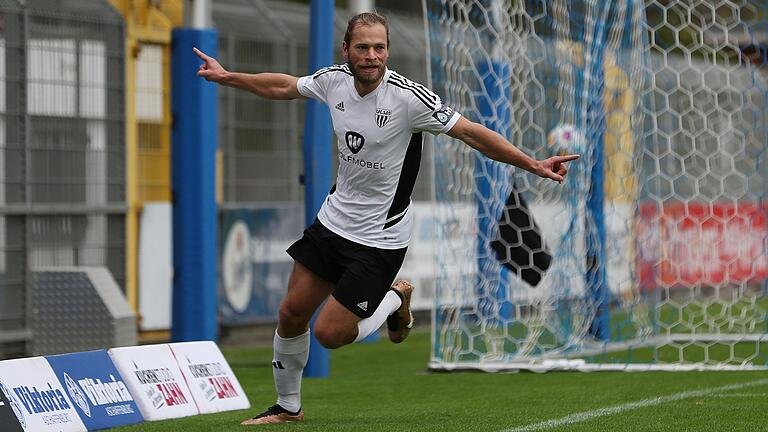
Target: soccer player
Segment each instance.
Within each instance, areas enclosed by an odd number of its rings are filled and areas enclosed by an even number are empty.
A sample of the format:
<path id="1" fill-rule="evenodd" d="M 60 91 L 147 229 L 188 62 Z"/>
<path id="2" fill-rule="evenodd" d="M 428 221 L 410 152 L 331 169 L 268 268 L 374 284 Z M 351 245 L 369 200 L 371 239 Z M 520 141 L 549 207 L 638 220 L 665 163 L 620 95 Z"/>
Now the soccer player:
<path id="1" fill-rule="evenodd" d="M 327 67 L 301 78 L 279 73 L 246 74 L 229 72 L 215 59 L 195 49 L 203 63 L 196 74 L 206 80 L 246 90 L 265 98 L 275 100 L 312 98 L 329 105 L 338 148 L 339 165 L 336 183 L 331 189 L 314 222 L 287 251 L 295 261 L 286 295 L 281 304 L 274 341 L 273 375 L 278 396 L 277 403 L 259 415 L 242 423 L 247 425 L 302 421 L 304 417 L 300 397 L 301 376 L 308 358 L 310 317 L 322 305 L 313 330 L 319 343 L 331 349 L 359 341 L 375 331 L 386 321 L 390 340 L 398 344 L 407 337 L 413 324 L 410 306 L 413 285 L 402 280 L 390 285 L 401 267 L 409 241 L 414 217 L 410 199 L 420 164 L 423 132 L 443 133 L 460 140 L 493 159 L 517 166 L 545 178 L 562 181 L 567 171 L 565 163 L 580 157 L 576 155 L 555 156 L 541 161 L 532 159 L 498 134 L 477 123 L 468 120 L 447 105 L 433 92 L 387 68 L 389 31 L 386 18 L 376 13 L 363 13 L 350 18 L 342 45 L 345 64 Z"/>

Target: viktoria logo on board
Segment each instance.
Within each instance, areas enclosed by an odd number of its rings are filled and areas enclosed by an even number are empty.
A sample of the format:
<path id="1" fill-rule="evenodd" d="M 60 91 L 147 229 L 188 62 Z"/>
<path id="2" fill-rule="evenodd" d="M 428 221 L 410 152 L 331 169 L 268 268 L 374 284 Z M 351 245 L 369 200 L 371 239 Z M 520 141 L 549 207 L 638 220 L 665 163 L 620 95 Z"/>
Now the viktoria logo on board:
<path id="1" fill-rule="evenodd" d="M 19 430 L 13 427 L 13 423 L 7 423 L 11 410 L 20 427 L 29 432 L 81 432 L 87 429 L 65 389 L 44 357 L 33 357 L 3 361 L 0 362 L 0 379 L 5 407 L 0 407 L 0 428 L 2 432 Z M 6 409 L 10 405 L 12 410 Z"/>
<path id="2" fill-rule="evenodd" d="M 80 388 L 75 382 L 68 374 L 64 373 L 65 387 L 73 402 L 78 405 L 87 417 L 91 417 L 90 408 L 84 394 Z"/>
<path id="3" fill-rule="evenodd" d="M 52 356 L 46 358 L 70 399 L 73 406 L 88 429 L 103 429 L 144 421 L 136 404 L 121 376 L 104 349 L 103 350 Z"/>
<path id="4" fill-rule="evenodd" d="M 73 380 L 70 376 L 65 373 L 64 375 L 67 391 L 73 401 L 88 417 L 92 417 L 90 406 L 99 407 L 134 401 L 127 388 L 121 379 L 119 382 L 113 375 L 109 375 L 110 382 L 103 382 L 98 378 L 94 379 L 89 377 L 82 378 L 77 381 Z M 122 405 L 118 407 L 106 407 L 105 411 L 108 416 L 112 416 L 124 414 L 134 413 L 135 411 L 131 405 Z"/>
<path id="5" fill-rule="evenodd" d="M 50 383 L 46 383 L 47 388 L 39 389 L 35 386 L 30 387 L 25 385 L 12 388 L 14 394 L 20 401 L 28 414 L 36 414 L 47 413 L 70 410 L 71 407 L 60 389 L 54 388 Z"/>

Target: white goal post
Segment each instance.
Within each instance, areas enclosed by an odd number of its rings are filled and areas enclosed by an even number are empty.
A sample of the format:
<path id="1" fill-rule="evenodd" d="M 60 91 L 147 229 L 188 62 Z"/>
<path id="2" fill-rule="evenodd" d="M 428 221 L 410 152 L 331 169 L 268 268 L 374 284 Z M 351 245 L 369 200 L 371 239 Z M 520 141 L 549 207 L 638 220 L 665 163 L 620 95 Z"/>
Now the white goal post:
<path id="1" fill-rule="evenodd" d="M 435 219 L 441 221 L 436 233 L 436 280 L 430 368 L 444 370 L 574 369 L 587 370 L 748 370 L 768 367 L 768 6 L 758 1 L 584 0 L 423 0 L 428 42 L 431 87 L 462 114 L 495 130 L 539 160 L 558 153 L 581 153 L 561 185 L 491 160 L 443 134 L 433 140 Z"/>

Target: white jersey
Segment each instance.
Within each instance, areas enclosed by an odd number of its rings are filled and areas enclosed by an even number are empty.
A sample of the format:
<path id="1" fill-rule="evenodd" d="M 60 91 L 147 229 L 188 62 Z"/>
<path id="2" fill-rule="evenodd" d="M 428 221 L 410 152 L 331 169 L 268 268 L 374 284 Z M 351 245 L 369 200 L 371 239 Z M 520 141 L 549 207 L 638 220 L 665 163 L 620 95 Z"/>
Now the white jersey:
<path id="1" fill-rule="evenodd" d="M 410 240 L 413 222 L 411 207 L 411 195 L 419 169 L 422 150 L 422 132 L 445 133 L 453 127 L 461 116 L 452 109 L 442 104 L 441 99 L 425 87 L 387 69 L 379 86 L 369 94 L 361 97 L 354 87 L 354 79 L 347 64 L 322 68 L 313 75 L 299 78 L 298 90 L 303 96 L 321 101 L 329 106 L 338 148 L 339 164 L 337 180 L 318 213 L 318 218 L 323 225 L 340 236 L 363 245 L 386 249 L 406 248 Z"/>

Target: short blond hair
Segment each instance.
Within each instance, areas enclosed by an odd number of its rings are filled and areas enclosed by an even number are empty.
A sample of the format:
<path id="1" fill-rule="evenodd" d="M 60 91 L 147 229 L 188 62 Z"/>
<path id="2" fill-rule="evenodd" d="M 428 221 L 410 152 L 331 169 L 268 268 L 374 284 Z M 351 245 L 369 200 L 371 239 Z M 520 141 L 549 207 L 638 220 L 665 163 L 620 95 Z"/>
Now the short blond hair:
<path id="1" fill-rule="evenodd" d="M 384 26 L 387 34 L 387 48 L 389 48 L 390 42 L 388 21 L 386 17 L 376 12 L 363 12 L 353 17 L 348 21 L 348 25 L 344 37 L 344 41 L 348 47 L 351 42 L 352 34 L 353 30 L 359 26 L 368 25 L 380 24 Z"/>

